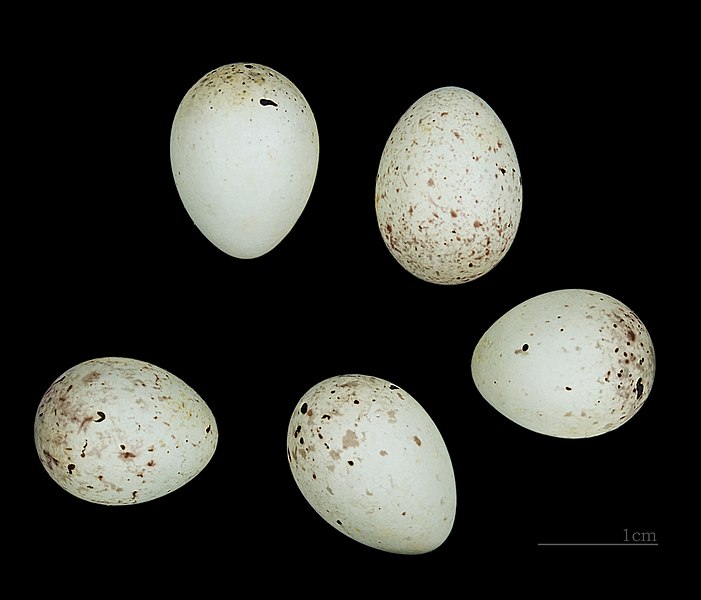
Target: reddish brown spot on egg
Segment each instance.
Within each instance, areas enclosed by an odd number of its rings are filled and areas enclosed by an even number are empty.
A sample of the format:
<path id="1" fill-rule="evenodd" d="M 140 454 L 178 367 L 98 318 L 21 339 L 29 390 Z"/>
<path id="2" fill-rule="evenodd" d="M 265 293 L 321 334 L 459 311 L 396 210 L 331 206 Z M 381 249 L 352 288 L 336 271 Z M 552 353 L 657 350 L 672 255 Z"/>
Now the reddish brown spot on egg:
<path id="1" fill-rule="evenodd" d="M 359 441 L 356 433 L 351 430 L 347 430 L 342 440 L 343 448 L 352 447 L 359 447 Z"/>
<path id="2" fill-rule="evenodd" d="M 47 468 L 48 467 L 53 470 L 55 464 L 58 466 L 58 459 L 55 458 L 45 450 L 44 451 L 44 455 Z"/>
<path id="3" fill-rule="evenodd" d="M 83 377 L 82 380 L 83 383 L 87 384 L 91 383 L 95 381 L 100 378 L 100 373 L 97 371 L 92 371 L 92 372 Z"/>
<path id="4" fill-rule="evenodd" d="M 475 220 L 473 224 L 473 225 L 475 228 L 479 228 L 483 225 L 482 224 L 479 220 Z"/>

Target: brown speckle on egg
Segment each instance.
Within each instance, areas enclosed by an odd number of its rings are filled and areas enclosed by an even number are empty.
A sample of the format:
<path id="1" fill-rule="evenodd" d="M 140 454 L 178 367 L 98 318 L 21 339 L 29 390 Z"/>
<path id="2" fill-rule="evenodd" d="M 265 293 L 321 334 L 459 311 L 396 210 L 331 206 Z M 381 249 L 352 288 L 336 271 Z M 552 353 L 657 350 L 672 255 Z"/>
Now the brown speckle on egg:
<path id="1" fill-rule="evenodd" d="M 347 430 L 342 440 L 343 448 L 354 447 L 359 447 L 359 443 L 358 438 L 355 432 L 351 430 Z"/>

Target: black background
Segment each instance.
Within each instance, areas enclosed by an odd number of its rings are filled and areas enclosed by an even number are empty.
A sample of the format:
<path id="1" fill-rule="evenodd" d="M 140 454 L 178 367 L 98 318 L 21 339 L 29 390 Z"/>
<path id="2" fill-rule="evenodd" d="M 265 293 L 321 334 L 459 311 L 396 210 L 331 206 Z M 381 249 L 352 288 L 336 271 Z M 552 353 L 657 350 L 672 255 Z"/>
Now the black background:
<path id="1" fill-rule="evenodd" d="M 269 27 L 274 15 L 225 17 L 214 14 L 195 22 L 143 22 L 134 15 L 110 29 L 105 22 L 39 35 L 30 42 L 44 49 L 46 58 L 18 73 L 16 105 L 29 114 L 19 154 L 29 190 L 13 229 L 19 240 L 7 258 L 13 278 L 14 373 L 19 382 L 22 479 L 14 496 L 26 517 L 21 537 L 31 550 L 16 557 L 44 564 L 53 575 L 99 577 L 116 572 L 123 582 L 161 577 L 154 565 L 165 556 L 176 580 L 223 581 L 234 572 L 239 580 L 268 585 L 278 575 L 382 573 L 391 580 L 459 581 L 455 565 L 499 564 L 506 568 L 533 559 L 545 570 L 561 559 L 572 568 L 586 559 L 611 565 L 628 558 L 653 561 L 674 549 L 684 530 L 672 518 L 685 514 L 684 435 L 673 434 L 680 415 L 669 383 L 674 372 L 667 311 L 657 296 L 675 285 L 668 265 L 675 260 L 666 208 L 676 199 L 670 183 L 683 168 L 673 153 L 681 122 L 667 60 L 643 29 L 596 18 L 576 34 L 571 20 L 535 31 L 524 26 L 507 31 L 496 14 L 479 17 L 477 35 L 468 22 L 446 15 L 375 23 L 341 14 L 274 33 Z M 336 532 L 318 517 L 295 487 L 286 459 L 286 427 L 297 400 L 325 377 L 354 372 L 380 376 L 404 388 L 422 404 L 439 427 L 451 454 L 458 488 L 458 511 L 452 535 L 436 552 L 416 557 L 391 555 L 362 546 Z M 385 249 L 374 217 L 374 180 L 385 141 L 402 113 L 424 93 L 444 85 L 459 85 L 479 94 L 499 115 L 514 142 L 523 178 L 523 214 L 514 244 L 500 264 L 483 278 L 458 286 L 428 285 L 404 271 Z M 280 71 L 304 93 L 315 115 L 321 141 L 317 180 L 304 213 L 285 240 L 266 256 L 247 261 L 229 257 L 210 244 L 192 224 L 177 194 L 169 164 L 169 130 L 179 102 L 190 86 L 209 70 L 231 62 L 258 62 Z M 620 429 L 589 440 L 558 440 L 524 430 L 498 414 L 478 395 L 470 376 L 470 355 L 481 334 L 508 309 L 534 295 L 567 287 L 589 288 L 614 296 L 634 310 L 649 329 L 659 365 L 651 395 L 639 413 Z M 211 463 L 191 483 L 161 499 L 129 507 L 103 507 L 84 502 L 63 491 L 46 475 L 33 447 L 32 422 L 42 394 L 63 371 L 86 359 L 112 355 L 147 360 L 181 377 L 205 399 L 217 418 L 221 440 Z M 654 533 L 659 547 L 538 547 L 543 542 L 623 542 L 625 530 Z M 257 566 L 266 570 L 270 580 L 252 574 Z"/>

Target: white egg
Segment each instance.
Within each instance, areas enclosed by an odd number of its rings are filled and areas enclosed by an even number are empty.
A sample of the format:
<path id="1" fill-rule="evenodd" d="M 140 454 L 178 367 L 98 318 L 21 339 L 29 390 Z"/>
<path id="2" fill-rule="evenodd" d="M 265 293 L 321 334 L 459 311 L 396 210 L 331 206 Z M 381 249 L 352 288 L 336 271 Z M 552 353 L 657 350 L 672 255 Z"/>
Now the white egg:
<path id="1" fill-rule="evenodd" d="M 417 554 L 432 551 L 442 544 L 451 532 L 456 512 L 456 487 L 450 456 L 439 430 L 426 412 L 412 396 L 397 386 L 377 377 L 356 374 L 331 377 L 312 387 L 299 401 L 289 421 L 287 445 L 288 459 L 295 480 L 304 497 L 325 521 L 354 540 L 374 548 L 394 553 Z"/>
<path id="2" fill-rule="evenodd" d="M 172 124 L 170 147 L 171 165 L 178 193 L 190 217 L 206 238 L 222 251 L 237 258 L 255 258 L 267 253 L 280 243 L 292 229 L 306 206 L 315 181 L 319 154 L 317 125 L 311 109 L 304 96 L 292 82 L 277 71 L 259 64 L 233 63 L 214 69 L 196 82 L 181 101 Z"/>
<path id="3" fill-rule="evenodd" d="M 522 205 L 521 175 L 514 147 L 502 122 L 486 102 L 470 91 L 457 87 L 443 87 L 425 94 L 407 110 L 393 129 L 381 156 L 376 183 L 376 215 L 381 234 L 389 251 L 406 270 L 425 281 L 441 284 L 457 284 L 473 280 L 487 273 L 499 263 L 511 246 L 519 224 Z"/>
<path id="4" fill-rule="evenodd" d="M 35 417 L 34 434 L 38 455 L 50 477 L 65 490 L 83 500 L 106 505 L 125 505 L 141 503 L 163 496 L 184 485 L 201 472 L 213 456 L 218 441 L 218 430 L 213 414 L 202 398 L 179 378 L 152 364 L 128 358 L 107 357 L 85 361 L 71 368 L 54 381 L 41 400 Z"/>
<path id="5" fill-rule="evenodd" d="M 617 429 L 635 415 L 650 394 L 655 372 L 655 353 L 649 333 L 637 315 L 623 303 L 603 293 L 580 289 L 565 289 L 539 295 L 513 308 L 496 321 L 484 334 L 474 349 L 471 366 L 473 380 L 481 395 L 504 416 L 532 431 L 562 438 L 581 438 L 595 436 Z"/>

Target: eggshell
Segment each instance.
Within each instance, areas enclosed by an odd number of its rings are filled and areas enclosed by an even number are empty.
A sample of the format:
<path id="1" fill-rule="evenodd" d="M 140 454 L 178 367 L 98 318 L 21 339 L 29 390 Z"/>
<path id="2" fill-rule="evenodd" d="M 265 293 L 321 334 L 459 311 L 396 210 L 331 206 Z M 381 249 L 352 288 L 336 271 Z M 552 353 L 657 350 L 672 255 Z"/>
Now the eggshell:
<path id="1" fill-rule="evenodd" d="M 480 393 L 494 408 L 513 421 L 535 432 L 563 438 L 581 438 L 595 436 L 615 430 L 634 416 L 650 394 L 655 372 L 655 353 L 649 333 L 637 315 L 619 300 L 599 292 L 581 289 L 566 289 L 546 293 L 532 298 L 508 311 L 486 331 L 474 349 L 471 366 L 473 380 Z"/>
<path id="2" fill-rule="evenodd" d="M 473 280 L 487 273 L 499 263 L 511 246 L 519 224 L 522 206 L 521 176 L 515 150 L 506 129 L 494 111 L 476 94 L 459 87 L 443 87 L 425 94 L 407 110 L 393 129 L 381 156 L 376 183 L 376 216 L 383 239 L 392 256 L 409 272 L 425 281 L 441 284 L 457 284 Z"/>
<path id="3" fill-rule="evenodd" d="M 35 417 L 34 434 L 38 455 L 51 478 L 68 492 L 86 501 L 108 505 L 125 505 L 141 503 L 163 496 L 187 483 L 202 471 L 214 454 L 218 438 L 218 429 L 212 412 L 199 395 L 179 378 L 152 364 L 128 358 L 105 357 L 86 361 L 71 368 L 53 382 L 41 400 Z"/>
<path id="4" fill-rule="evenodd" d="M 251 63 L 233 63 L 214 69 L 196 82 L 181 101 L 173 120 L 170 143 L 171 165 L 178 193 L 190 217 L 207 239 L 224 252 L 237 258 L 255 258 L 267 253 L 280 243 L 294 226 L 308 202 L 316 176 L 319 152 L 317 125 L 311 109 L 302 93 L 289 79 L 269 67 Z"/>
<path id="5" fill-rule="evenodd" d="M 300 399 L 290 419 L 287 440 L 288 460 L 295 480 L 304 497 L 324 520 L 354 540 L 380 550 L 403 554 L 427 553 L 441 545 L 451 532 L 456 512 L 456 486 L 450 457 L 439 430 L 426 412 L 413 397 L 399 387 L 377 377 L 354 374 L 332 377 L 315 385 Z"/>

